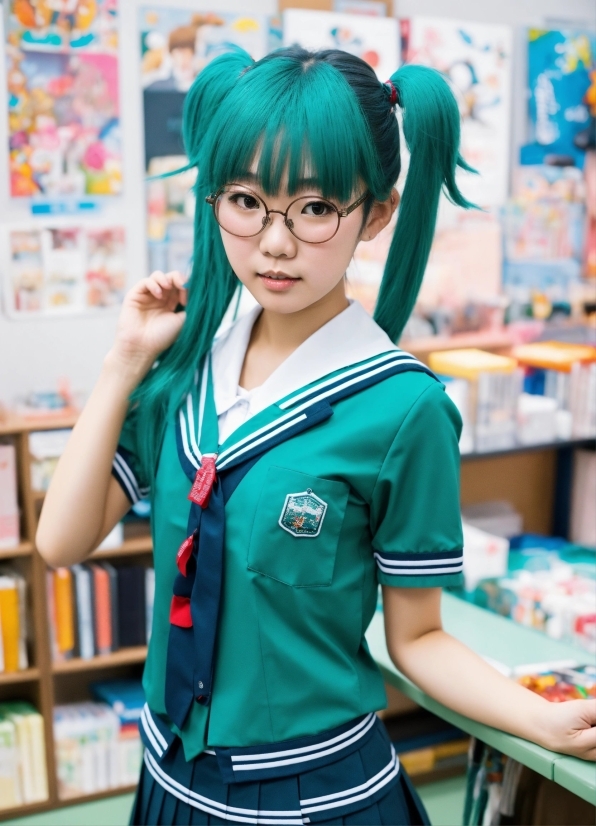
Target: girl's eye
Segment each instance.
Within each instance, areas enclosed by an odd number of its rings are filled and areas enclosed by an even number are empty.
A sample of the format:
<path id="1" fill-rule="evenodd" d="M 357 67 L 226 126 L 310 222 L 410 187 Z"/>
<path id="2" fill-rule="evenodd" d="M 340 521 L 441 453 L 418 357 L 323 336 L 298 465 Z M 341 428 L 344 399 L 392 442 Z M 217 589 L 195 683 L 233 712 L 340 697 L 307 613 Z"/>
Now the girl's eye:
<path id="1" fill-rule="evenodd" d="M 323 201 L 311 201 L 303 207 L 302 214 L 304 214 L 313 217 L 326 217 L 334 211 L 331 205 Z"/>
<path id="2" fill-rule="evenodd" d="M 245 193 L 231 193 L 228 200 L 242 210 L 255 210 L 260 208 L 260 203 L 255 197 Z"/>

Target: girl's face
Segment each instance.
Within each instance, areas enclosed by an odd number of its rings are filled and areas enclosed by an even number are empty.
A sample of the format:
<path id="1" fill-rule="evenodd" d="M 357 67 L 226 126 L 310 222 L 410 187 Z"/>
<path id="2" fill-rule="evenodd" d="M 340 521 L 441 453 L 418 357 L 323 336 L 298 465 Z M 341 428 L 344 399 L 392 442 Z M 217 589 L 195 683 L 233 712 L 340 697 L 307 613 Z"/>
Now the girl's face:
<path id="1" fill-rule="evenodd" d="M 272 211 L 269 223 L 263 231 L 250 237 L 239 237 L 221 228 L 221 235 L 226 253 L 233 270 L 242 283 L 265 310 L 283 314 L 299 312 L 318 302 L 336 288 L 343 291 L 343 278 L 359 240 L 370 240 L 389 220 L 394 209 L 390 205 L 387 221 L 379 221 L 377 204 L 371 211 L 365 226 L 362 226 L 364 205 L 360 205 L 347 216 L 340 219 L 338 230 L 332 238 L 321 243 L 310 243 L 300 240 L 292 234 L 284 222 L 284 216 Z M 310 196 L 299 205 L 307 214 L 318 213 L 324 208 L 317 199 L 322 199 L 320 191 L 310 185 L 290 196 L 284 192 L 267 196 L 253 180 L 236 182 L 250 189 L 257 199 L 240 199 L 239 208 L 252 209 L 264 202 L 270 211 L 277 210 L 283 213 L 295 199 Z M 364 192 L 364 188 L 353 196 L 355 202 Z M 350 205 L 333 202 L 339 210 Z"/>

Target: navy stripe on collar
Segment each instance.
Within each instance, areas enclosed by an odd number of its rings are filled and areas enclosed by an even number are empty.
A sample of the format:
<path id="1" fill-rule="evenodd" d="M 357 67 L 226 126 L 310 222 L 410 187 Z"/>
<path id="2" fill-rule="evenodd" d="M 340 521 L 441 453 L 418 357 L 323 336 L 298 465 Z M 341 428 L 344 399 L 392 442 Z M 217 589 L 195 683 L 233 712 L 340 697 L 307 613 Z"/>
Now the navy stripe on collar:
<path id="1" fill-rule="evenodd" d="M 240 457 L 249 455 L 253 447 L 267 443 L 283 430 L 286 430 L 299 421 L 300 417 L 324 404 L 331 405 L 345 398 L 355 394 L 385 379 L 402 372 L 424 372 L 436 379 L 435 373 L 414 358 L 404 358 L 399 352 L 397 357 L 370 362 L 356 373 L 347 377 L 345 373 L 308 391 L 308 397 L 301 401 L 303 393 L 286 400 L 279 405 L 282 409 L 294 404 L 296 400 L 302 402 L 274 421 L 252 433 L 220 453 L 217 462 L 217 467 L 221 469 L 237 461 Z"/>

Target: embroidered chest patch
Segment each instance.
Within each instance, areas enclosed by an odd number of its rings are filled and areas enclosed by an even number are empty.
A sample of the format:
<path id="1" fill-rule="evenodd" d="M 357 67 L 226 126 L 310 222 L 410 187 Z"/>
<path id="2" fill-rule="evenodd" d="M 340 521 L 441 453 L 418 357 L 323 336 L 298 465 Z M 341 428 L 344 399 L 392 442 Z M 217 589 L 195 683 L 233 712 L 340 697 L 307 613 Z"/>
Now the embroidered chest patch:
<path id="1" fill-rule="evenodd" d="M 278 524 L 286 531 L 296 537 L 317 537 L 321 530 L 327 508 L 327 504 L 312 492 L 310 488 L 306 491 L 287 495 Z"/>

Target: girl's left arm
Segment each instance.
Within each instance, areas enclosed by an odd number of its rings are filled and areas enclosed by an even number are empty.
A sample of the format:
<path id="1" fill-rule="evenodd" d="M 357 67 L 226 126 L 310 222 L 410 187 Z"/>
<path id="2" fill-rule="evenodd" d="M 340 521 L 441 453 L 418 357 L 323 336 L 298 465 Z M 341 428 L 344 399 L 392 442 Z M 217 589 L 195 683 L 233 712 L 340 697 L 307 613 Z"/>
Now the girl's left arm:
<path id="1" fill-rule="evenodd" d="M 384 617 L 388 651 L 395 666 L 432 698 L 462 715 L 536 743 L 548 749 L 590 760 L 596 760 L 596 700 L 578 700 L 561 703 L 552 703 L 502 675 L 469 649 L 442 629 L 440 608 L 441 588 L 413 589 L 383 586 Z"/>

